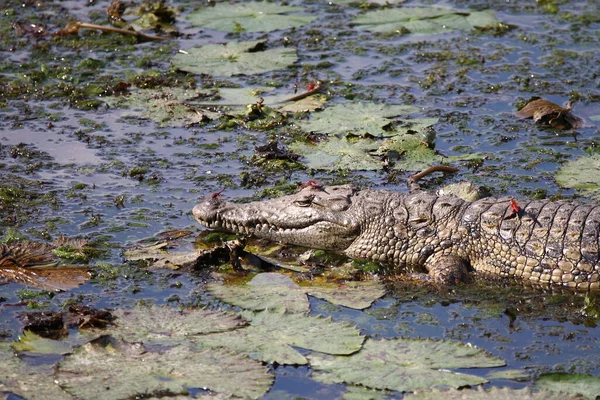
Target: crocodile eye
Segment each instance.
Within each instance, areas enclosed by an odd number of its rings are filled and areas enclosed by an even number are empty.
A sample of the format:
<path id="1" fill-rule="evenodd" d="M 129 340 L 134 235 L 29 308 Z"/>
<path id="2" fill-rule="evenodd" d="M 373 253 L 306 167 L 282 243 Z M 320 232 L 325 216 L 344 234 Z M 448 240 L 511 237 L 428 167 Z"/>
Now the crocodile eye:
<path id="1" fill-rule="evenodd" d="M 314 195 L 307 195 L 295 200 L 294 199 L 294 204 L 300 207 L 310 207 L 312 204 L 315 197 Z"/>

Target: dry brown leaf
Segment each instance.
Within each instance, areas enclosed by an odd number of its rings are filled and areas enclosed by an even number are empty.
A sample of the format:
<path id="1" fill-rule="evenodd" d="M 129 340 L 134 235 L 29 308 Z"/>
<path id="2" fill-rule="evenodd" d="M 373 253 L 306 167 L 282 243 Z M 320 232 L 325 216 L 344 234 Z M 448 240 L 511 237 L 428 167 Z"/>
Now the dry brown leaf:
<path id="1" fill-rule="evenodd" d="M 576 129 L 583 126 L 583 120 L 571 113 L 571 101 L 567 104 L 566 109 L 544 99 L 538 99 L 530 102 L 516 113 L 523 118 L 533 118 L 534 121 L 549 125 L 557 129 L 565 130 L 568 129 Z"/>

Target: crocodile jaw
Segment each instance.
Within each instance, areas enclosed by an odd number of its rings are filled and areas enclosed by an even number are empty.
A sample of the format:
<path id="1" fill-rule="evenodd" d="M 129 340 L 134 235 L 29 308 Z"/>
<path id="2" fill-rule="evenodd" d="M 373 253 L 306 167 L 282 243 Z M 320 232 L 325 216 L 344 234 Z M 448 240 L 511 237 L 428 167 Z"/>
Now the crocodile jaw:
<path id="1" fill-rule="evenodd" d="M 359 224 L 351 218 L 347 212 L 326 207 L 317 208 L 304 206 L 299 206 L 297 200 L 303 196 L 298 194 L 266 201 L 243 204 L 234 204 L 223 201 L 218 196 L 208 198 L 193 208 L 193 215 L 200 224 L 212 229 L 221 230 L 291 244 L 321 249 L 338 250 L 342 251 L 349 247 L 359 234 Z M 310 190 L 304 189 L 304 195 Z M 316 193 L 325 198 L 325 194 Z"/>

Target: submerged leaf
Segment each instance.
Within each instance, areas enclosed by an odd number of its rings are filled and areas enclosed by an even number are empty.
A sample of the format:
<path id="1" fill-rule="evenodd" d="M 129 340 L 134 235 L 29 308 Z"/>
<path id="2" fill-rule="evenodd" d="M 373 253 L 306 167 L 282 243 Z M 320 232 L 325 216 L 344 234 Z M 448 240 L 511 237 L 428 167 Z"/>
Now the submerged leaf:
<path id="1" fill-rule="evenodd" d="M 485 383 L 486 379 L 476 376 L 456 373 L 444 370 L 448 368 L 488 368 L 506 365 L 503 361 L 489 355 L 482 350 L 454 342 L 416 339 L 393 339 L 372 340 L 365 341 L 362 351 L 350 357 L 313 354 L 308 356 L 311 365 L 316 372 L 313 376 L 316 380 L 327 383 L 345 383 L 357 384 L 373 388 L 409 391 L 431 388 L 441 385 L 457 388 Z"/>
<path id="2" fill-rule="evenodd" d="M 186 346 L 181 345 L 159 352 L 149 352 L 139 344 L 131 344 L 104 336 L 78 348 L 58 363 L 56 370 L 56 380 L 61 387 L 78 398 L 87 399 L 119 399 L 156 394 L 187 394 L 186 388 L 200 388 L 228 395 L 255 399 L 261 397 L 271 386 L 273 378 L 266 367 L 257 362 L 221 349 L 209 349 L 201 351 L 195 351 Z"/>
<path id="3" fill-rule="evenodd" d="M 52 375 L 52 365 L 48 364 L 40 365 L 31 365 L 24 362 L 18 357 L 3 343 L 0 348 L 0 393 L 13 393 L 29 400 L 45 400 L 49 399 L 64 400 L 73 400 L 72 396 L 64 392 L 54 381 Z"/>
<path id="4" fill-rule="evenodd" d="M 600 378 L 588 375 L 579 374 L 557 373 L 542 374 L 539 379 L 536 381 L 535 386 L 541 389 L 551 390 L 557 392 L 562 392 L 574 395 L 583 395 L 593 399 L 597 397 L 600 392 Z"/>
<path id="5" fill-rule="evenodd" d="M 581 157 L 574 160 L 569 161 L 562 165 L 556 174 L 555 179 L 560 186 L 575 189 L 581 191 L 584 195 L 593 197 L 600 200 L 600 154 L 592 154 L 594 155 Z"/>
<path id="6" fill-rule="evenodd" d="M 248 75 L 257 74 L 284 68 L 296 62 L 297 58 L 295 50 L 291 48 L 262 49 L 263 42 L 257 41 L 249 41 L 247 42 L 231 42 L 225 45 L 210 44 L 186 50 L 185 53 L 179 53 L 172 58 L 173 65 L 178 69 L 196 74 L 208 74 L 214 76 Z"/>
<path id="7" fill-rule="evenodd" d="M 283 15 L 285 14 L 304 10 L 300 7 L 281 5 L 264 2 L 248 2 L 240 4 L 232 4 L 218 3 L 212 6 L 204 8 L 190 14 L 187 18 L 194 24 L 206 28 L 229 32 L 268 32 L 281 29 L 285 29 L 302 26 L 313 21 L 317 17 L 313 16 L 299 14 Z"/>
<path id="8" fill-rule="evenodd" d="M 255 276 L 247 285 L 237 286 L 214 283 L 207 285 L 207 289 L 216 297 L 223 301 L 246 309 L 259 311 L 263 310 L 278 311 L 285 311 L 289 313 L 304 313 L 309 311 L 309 303 L 305 293 L 288 277 L 284 275 L 275 273 L 262 273 Z"/>
<path id="9" fill-rule="evenodd" d="M 541 400 L 563 400 L 568 399 L 568 394 L 552 392 L 545 390 L 533 392 L 530 388 L 516 389 L 506 387 L 502 388 L 493 387 L 489 389 L 484 389 L 480 387 L 475 390 L 458 390 L 454 389 L 448 390 L 441 390 L 435 389 L 431 391 L 424 391 L 412 394 L 408 394 L 404 396 L 404 400 L 437 400 L 441 399 L 448 400 Z"/>
<path id="10" fill-rule="evenodd" d="M 146 344 L 179 344 L 186 340 L 189 336 L 210 333 L 229 331 L 247 325 L 246 321 L 236 315 L 222 311 L 198 310 L 177 310 L 167 307 L 150 306 L 152 307 L 136 307 L 129 310 L 117 309 L 112 314 L 118 318 L 116 326 L 107 331 L 111 336 L 131 342 L 142 342 Z"/>
<path id="11" fill-rule="evenodd" d="M 570 129 L 576 129 L 583 126 L 583 120 L 571 113 L 571 107 L 570 102 L 565 109 L 553 103 L 543 99 L 537 99 L 526 104 L 517 114 L 524 118 L 533 118 L 534 121 L 549 125 L 555 128 L 563 130 Z"/>
<path id="12" fill-rule="evenodd" d="M 290 346 L 294 346 L 329 354 L 352 354 L 360 349 L 364 340 L 357 328 L 341 323 L 336 323 L 321 317 L 309 317 L 302 314 L 289 314 L 265 312 L 256 314 L 244 313 L 245 318 L 251 319 L 251 326 L 225 333 L 196 336 L 190 339 L 200 347 L 225 347 L 238 352 L 243 352 L 253 358 L 270 363 L 302 365 L 308 361 L 303 356 Z"/>
<path id="13" fill-rule="evenodd" d="M 205 121 L 211 119 L 218 118 L 218 114 L 199 107 L 192 106 L 191 102 L 199 98 L 203 98 L 210 95 L 213 92 L 193 89 L 187 89 L 175 87 L 171 88 L 164 87 L 153 89 L 139 89 L 128 94 L 127 96 L 109 97 L 104 98 L 104 101 L 112 107 L 129 107 L 128 114 L 150 119 L 158 123 L 162 126 L 187 126 Z"/>
<path id="14" fill-rule="evenodd" d="M 494 25 L 500 22 L 495 16 L 494 12 L 489 10 L 472 12 L 430 7 L 401 7 L 390 9 L 382 9 L 368 12 L 355 18 L 352 22 L 362 28 L 374 32 L 408 32 L 418 34 L 437 34 L 457 30 L 467 30 Z"/>

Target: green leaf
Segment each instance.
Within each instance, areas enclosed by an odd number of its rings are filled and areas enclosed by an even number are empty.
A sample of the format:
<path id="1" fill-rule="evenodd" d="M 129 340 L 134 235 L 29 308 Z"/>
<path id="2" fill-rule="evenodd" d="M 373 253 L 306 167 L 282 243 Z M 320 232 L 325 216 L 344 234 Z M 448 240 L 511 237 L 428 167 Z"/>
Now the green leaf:
<path id="1" fill-rule="evenodd" d="M 372 282 L 350 281 L 343 284 L 333 284 L 328 287 L 318 286 L 304 286 L 303 289 L 312 296 L 323 299 L 333 304 L 344 306 L 349 308 L 361 310 L 370 307 L 374 301 L 384 296 L 386 291 L 383 285 L 378 282 Z"/>
<path id="2" fill-rule="evenodd" d="M 351 354 L 359 350 L 364 340 L 357 328 L 341 323 L 336 323 L 321 317 L 309 317 L 302 314 L 290 314 L 263 312 L 253 315 L 247 311 L 243 316 L 252 320 L 249 327 L 230 332 L 215 334 L 196 336 L 190 339 L 200 347 L 225 347 L 236 352 L 243 352 L 253 358 L 271 363 L 303 365 L 307 363 L 306 359 L 290 346 L 294 346 L 329 354 Z"/>
<path id="3" fill-rule="evenodd" d="M 484 389 L 480 387 L 475 390 L 439 390 L 435 389 L 431 391 L 425 391 L 418 393 L 404 395 L 404 400 L 437 400 L 441 399 L 448 400 L 539 400 L 564 400 L 568 398 L 564 393 L 557 393 L 544 390 L 540 391 L 532 392 L 530 388 L 519 389 L 505 388 L 499 388 L 495 387 L 488 389 Z"/>
<path id="4" fill-rule="evenodd" d="M 182 53 L 176 54 L 172 59 L 172 64 L 178 69 L 196 74 L 205 74 L 216 76 L 251 75 L 285 68 L 298 60 L 294 48 L 279 48 L 264 50 L 258 49 L 264 44 L 259 41 L 249 41 L 247 42 L 231 42 L 225 45 L 210 44 L 189 49 Z"/>
<path id="5" fill-rule="evenodd" d="M 49 399 L 64 400 L 71 400 L 74 398 L 59 388 L 54 381 L 52 375 L 53 366 L 48 364 L 40 365 L 31 365 L 24 362 L 18 357 L 8 348 L 7 343 L 0 344 L 0 393 L 9 392 L 30 400 L 45 400 Z"/>
<path id="6" fill-rule="evenodd" d="M 582 191 L 584 195 L 592 197 L 596 199 L 600 199 L 600 154 L 594 154 L 590 156 L 585 156 L 568 162 L 562 165 L 556 174 L 555 178 L 558 184 L 563 187 L 570 188 Z"/>
<path id="7" fill-rule="evenodd" d="M 328 140 L 313 145 L 302 143 L 294 143 L 289 146 L 290 151 L 304 156 L 303 162 L 310 168 L 314 169 L 329 170 L 377 170 L 381 169 L 381 162 L 370 155 L 370 152 L 379 148 L 379 144 L 375 141 L 370 139 L 350 140 L 346 138 L 339 138 L 333 137 Z"/>
<path id="8" fill-rule="evenodd" d="M 402 391 L 411 391 L 431 388 L 441 385 L 458 388 L 464 386 L 476 385 L 487 382 L 484 378 L 471 375 L 455 373 L 445 370 L 451 368 L 473 368 L 494 367 L 506 365 L 503 361 L 489 355 L 482 350 L 456 342 L 415 339 L 384 339 L 382 340 L 367 340 L 360 352 L 350 357 L 313 354 L 307 356 L 312 367 L 316 372 L 312 375 L 316 380 L 327 383 L 352 383 L 378 389 L 388 389 Z"/>
<path id="9" fill-rule="evenodd" d="M 187 17 L 193 24 L 205 28 L 229 32 L 265 32 L 302 26 L 311 22 L 317 17 L 315 16 L 298 14 L 286 15 L 282 15 L 305 10 L 301 7 L 287 6 L 264 2 L 248 2 L 241 4 L 234 4 L 218 3 L 211 7 L 202 8 L 198 11 L 192 13 Z"/>
<path id="10" fill-rule="evenodd" d="M 246 285 L 239 286 L 225 285 L 218 283 L 212 283 L 207 285 L 207 290 L 216 297 L 223 301 L 246 309 L 258 311 L 264 310 L 275 311 L 285 311 L 289 313 L 304 313 L 309 311 L 309 303 L 305 293 L 288 277 L 284 275 L 275 273 L 262 273 L 257 275 Z"/>
<path id="11" fill-rule="evenodd" d="M 23 334 L 18 336 L 18 341 L 14 342 L 12 346 L 15 351 L 39 354 L 65 354 L 71 351 L 72 347 L 68 342 L 60 340 L 55 340 L 44 338 L 30 331 L 26 330 Z"/>
<path id="12" fill-rule="evenodd" d="M 151 307 L 136 307 L 130 310 L 118 309 L 112 313 L 118 318 L 115 326 L 107 331 L 111 336 L 131 342 L 142 342 L 146 344 L 179 344 L 184 342 L 189 336 L 210 333 L 233 330 L 248 324 L 237 315 L 220 311 L 213 311 L 200 309 L 179 311 L 169 307 L 149 306 Z"/>
<path id="13" fill-rule="evenodd" d="M 545 389 L 557 392 L 562 392 L 574 395 L 580 394 L 588 397 L 593 400 L 600 392 L 600 378 L 587 375 L 579 374 L 556 373 L 542 374 L 539 379 L 536 381 L 535 386 L 541 389 Z"/>
<path id="14" fill-rule="evenodd" d="M 255 361 L 220 349 L 209 349 L 201 351 L 195 351 L 186 346 L 178 346 L 158 352 L 149 352 L 141 344 L 131 344 L 104 336 L 77 349 L 58 363 L 56 370 L 56 379 L 59 385 L 74 396 L 84 399 L 119 399 L 156 394 L 187 394 L 186 388 L 201 388 L 222 394 L 256 399 L 261 397 L 271 386 L 273 378 L 266 367 Z"/>
<path id="15" fill-rule="evenodd" d="M 375 32 L 383 32 L 406 31 L 417 34 L 436 34 L 443 33 L 455 30 L 470 30 L 476 27 L 483 27 L 499 23 L 493 11 L 487 11 L 469 12 L 430 7 L 425 8 L 419 7 L 399 7 L 401 8 L 385 9 L 371 11 L 356 17 L 352 22 L 364 29 Z"/>
<path id="16" fill-rule="evenodd" d="M 298 125 L 305 131 L 312 132 L 326 133 L 330 135 L 347 135 L 362 136 L 368 134 L 375 137 L 392 136 L 397 133 L 393 130 L 383 128 L 389 126 L 393 121 L 397 117 L 420 111 L 417 107 L 405 105 L 394 105 L 367 103 L 345 103 L 331 106 L 320 112 L 312 114 L 310 119 L 298 121 Z"/>

